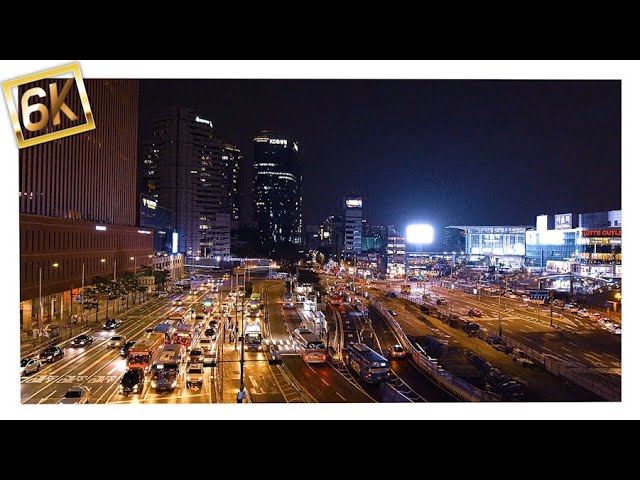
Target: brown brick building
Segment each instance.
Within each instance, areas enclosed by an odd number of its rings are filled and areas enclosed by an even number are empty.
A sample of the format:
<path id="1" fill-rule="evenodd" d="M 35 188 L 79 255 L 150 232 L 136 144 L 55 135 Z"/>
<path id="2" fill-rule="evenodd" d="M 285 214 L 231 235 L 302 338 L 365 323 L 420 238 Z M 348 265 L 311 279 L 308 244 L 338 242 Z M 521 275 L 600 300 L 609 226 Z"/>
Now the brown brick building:
<path id="1" fill-rule="evenodd" d="M 95 130 L 19 150 L 19 166 L 21 326 L 26 329 L 33 328 L 31 319 L 36 319 L 41 288 L 45 321 L 66 319 L 72 313 L 72 291 L 82 285 L 83 270 L 86 285 L 95 274 L 109 278 L 140 266 L 151 263 L 149 256 L 153 254 L 152 236 L 148 230 L 136 227 L 136 175 L 138 112 L 138 80 L 84 80 L 96 123 Z"/>

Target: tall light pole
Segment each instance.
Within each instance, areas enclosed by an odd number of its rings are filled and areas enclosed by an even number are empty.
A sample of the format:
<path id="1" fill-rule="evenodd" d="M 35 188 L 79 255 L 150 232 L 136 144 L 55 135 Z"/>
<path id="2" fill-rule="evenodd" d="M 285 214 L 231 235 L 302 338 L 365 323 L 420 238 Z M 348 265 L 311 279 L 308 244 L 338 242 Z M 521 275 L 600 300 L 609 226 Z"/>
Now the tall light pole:
<path id="1" fill-rule="evenodd" d="M 130 257 L 130 261 L 134 261 L 134 276 L 137 272 L 137 260 L 135 256 L 131 256 L 133 257 Z"/>

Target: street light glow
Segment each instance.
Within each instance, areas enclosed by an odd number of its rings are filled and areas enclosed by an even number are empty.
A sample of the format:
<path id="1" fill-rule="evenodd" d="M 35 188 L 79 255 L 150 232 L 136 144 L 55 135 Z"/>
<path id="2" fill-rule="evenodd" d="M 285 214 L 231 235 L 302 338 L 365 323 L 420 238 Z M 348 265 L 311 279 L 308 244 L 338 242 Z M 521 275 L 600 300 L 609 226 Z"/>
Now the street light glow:
<path id="1" fill-rule="evenodd" d="M 55 268 L 59 267 L 59 264 L 56 262 L 51 265 Z"/>
<path id="2" fill-rule="evenodd" d="M 101 263 L 105 263 L 106 261 L 106 259 L 102 258 L 100 261 Z"/>
<path id="3" fill-rule="evenodd" d="M 429 244 L 433 242 L 434 235 L 434 231 L 432 226 L 428 224 L 413 224 L 407 226 L 406 233 L 406 239 L 407 243 L 420 244 Z"/>

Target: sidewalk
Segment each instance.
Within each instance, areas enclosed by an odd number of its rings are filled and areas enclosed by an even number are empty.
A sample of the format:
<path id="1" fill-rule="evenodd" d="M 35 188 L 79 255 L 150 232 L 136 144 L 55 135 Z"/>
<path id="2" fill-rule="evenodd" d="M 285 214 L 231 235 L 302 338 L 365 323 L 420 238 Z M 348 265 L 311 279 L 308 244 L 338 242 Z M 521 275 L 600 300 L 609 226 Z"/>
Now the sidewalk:
<path id="1" fill-rule="evenodd" d="M 32 334 L 31 330 L 20 330 L 20 353 L 21 357 L 30 356 L 42 349 L 48 346 L 63 343 L 82 333 L 86 333 L 97 330 L 99 326 L 103 325 L 105 319 L 106 301 L 100 301 L 100 305 L 98 311 L 98 321 L 96 321 L 96 314 L 93 310 L 88 317 L 87 323 L 80 321 L 75 324 L 67 323 L 67 320 L 57 319 L 49 323 L 46 323 L 42 326 L 49 326 L 50 331 L 55 330 L 58 326 L 60 335 L 56 337 L 39 337 L 35 339 Z M 109 301 L 109 313 L 111 316 L 126 315 L 131 313 L 141 307 L 156 299 L 158 297 L 151 297 L 148 301 L 143 301 L 134 305 L 131 301 L 127 310 L 124 304 L 120 310 L 116 310 L 115 314 L 112 306 L 114 302 Z"/>
<path id="2" fill-rule="evenodd" d="M 229 331 L 225 328 L 222 332 L 218 340 L 223 342 L 222 349 L 222 357 L 218 363 L 218 373 L 221 377 L 222 391 L 222 395 L 216 395 L 221 399 L 222 403 L 236 403 L 239 391 L 240 379 L 240 363 L 241 345 L 238 340 L 236 349 L 236 342 L 229 342 Z"/>

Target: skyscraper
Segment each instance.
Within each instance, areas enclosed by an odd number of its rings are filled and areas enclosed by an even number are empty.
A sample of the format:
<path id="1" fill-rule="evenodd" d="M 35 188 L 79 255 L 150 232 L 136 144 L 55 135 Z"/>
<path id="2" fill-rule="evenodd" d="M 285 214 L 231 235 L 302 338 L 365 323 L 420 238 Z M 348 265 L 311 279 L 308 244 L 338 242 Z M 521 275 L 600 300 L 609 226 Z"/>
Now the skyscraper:
<path id="1" fill-rule="evenodd" d="M 234 222 L 239 223 L 240 219 L 240 189 L 239 185 L 240 165 L 243 159 L 243 156 L 239 148 L 234 145 L 228 143 L 224 143 L 222 157 L 222 172 L 221 186 L 224 196 L 224 206 L 230 215 L 232 225 Z M 238 228 L 239 224 L 234 227 Z"/>
<path id="2" fill-rule="evenodd" d="M 191 109 L 173 106 L 163 115 L 154 121 L 152 127 L 152 138 L 144 145 L 142 163 L 143 186 L 141 192 L 156 199 L 160 205 L 172 211 L 178 236 L 178 250 L 190 256 L 229 256 L 230 238 L 229 216 L 231 212 L 230 200 L 222 184 L 226 182 L 223 144 L 214 136 L 213 122 L 198 115 Z"/>
<path id="3" fill-rule="evenodd" d="M 344 259 L 349 260 L 354 259 L 357 254 L 361 253 L 362 249 L 362 197 L 356 196 L 349 196 L 344 198 L 343 206 L 344 212 L 344 226 L 345 230 L 344 243 Z"/>
<path id="4" fill-rule="evenodd" d="M 260 244 L 268 248 L 277 243 L 286 242 L 301 245 L 303 240 L 302 231 L 302 176 L 297 143 L 287 139 L 277 132 L 263 130 L 254 139 L 254 181 L 253 185 L 255 216 L 258 226 Z"/>
<path id="5" fill-rule="evenodd" d="M 33 320 L 41 316 L 44 322 L 66 319 L 75 308 L 72 303 L 73 291 L 90 282 L 93 276 L 113 277 L 148 262 L 153 251 L 151 231 L 136 228 L 136 174 L 138 111 L 138 80 L 84 80 L 97 126 L 95 130 L 26 148 L 19 151 L 20 258 L 21 272 L 20 278 L 21 322 L 23 328 L 31 328 Z"/>

